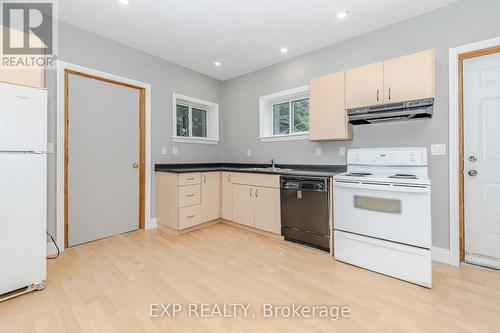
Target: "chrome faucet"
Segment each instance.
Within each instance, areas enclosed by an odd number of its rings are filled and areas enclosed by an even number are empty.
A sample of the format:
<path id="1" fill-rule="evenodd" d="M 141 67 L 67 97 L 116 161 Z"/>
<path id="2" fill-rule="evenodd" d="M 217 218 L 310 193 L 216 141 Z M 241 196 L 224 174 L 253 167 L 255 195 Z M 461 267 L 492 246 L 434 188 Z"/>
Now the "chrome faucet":
<path id="1" fill-rule="evenodd" d="M 275 164 L 276 166 L 275 161 L 271 156 L 270 160 L 272 165 L 272 169 L 275 169 Z"/>

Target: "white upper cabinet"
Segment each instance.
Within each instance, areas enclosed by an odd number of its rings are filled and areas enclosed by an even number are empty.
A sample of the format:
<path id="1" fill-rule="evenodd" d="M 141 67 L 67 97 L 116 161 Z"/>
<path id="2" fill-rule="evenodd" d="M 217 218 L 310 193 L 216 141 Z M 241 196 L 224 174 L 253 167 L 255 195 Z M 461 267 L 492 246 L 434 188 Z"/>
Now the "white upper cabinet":
<path id="1" fill-rule="evenodd" d="M 347 109 L 421 99 L 428 98 L 433 98 L 435 95 L 435 53 L 433 49 L 424 51 L 376 63 L 351 69 L 346 71 L 346 107 Z"/>

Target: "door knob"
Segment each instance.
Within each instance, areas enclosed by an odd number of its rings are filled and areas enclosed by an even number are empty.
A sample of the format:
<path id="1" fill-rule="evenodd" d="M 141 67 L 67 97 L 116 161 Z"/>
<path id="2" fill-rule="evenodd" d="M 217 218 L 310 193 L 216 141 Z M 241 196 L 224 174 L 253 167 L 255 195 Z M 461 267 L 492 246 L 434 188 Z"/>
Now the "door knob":
<path id="1" fill-rule="evenodd" d="M 133 163 L 132 167 L 135 169 L 139 168 L 139 164 L 137 163 Z"/>
<path id="2" fill-rule="evenodd" d="M 477 170 L 473 169 L 472 169 L 468 171 L 468 175 L 471 176 L 476 176 L 477 174 Z"/>

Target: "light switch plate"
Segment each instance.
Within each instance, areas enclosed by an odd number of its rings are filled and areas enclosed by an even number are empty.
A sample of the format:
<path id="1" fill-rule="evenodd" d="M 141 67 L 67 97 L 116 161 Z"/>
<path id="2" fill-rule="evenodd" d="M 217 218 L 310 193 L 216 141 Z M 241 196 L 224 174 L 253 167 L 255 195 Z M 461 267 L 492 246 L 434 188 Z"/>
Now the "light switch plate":
<path id="1" fill-rule="evenodd" d="M 177 147 L 173 147 L 172 149 L 172 153 L 175 155 L 179 154 L 178 153 L 178 151 Z"/>
<path id="2" fill-rule="evenodd" d="M 252 156 L 252 151 L 249 149 L 247 149 L 246 152 L 247 156 L 250 157 Z"/>
<path id="3" fill-rule="evenodd" d="M 315 151 L 315 155 L 319 157 L 320 155 L 321 157 L 322 153 L 321 147 L 317 147 Z"/>
<path id="4" fill-rule="evenodd" d="M 447 148 L 446 144 L 432 144 L 431 147 L 431 155 L 438 156 L 445 156 L 447 153 Z"/>
<path id="5" fill-rule="evenodd" d="M 161 150 L 161 155 L 167 155 L 167 147 L 162 147 Z"/>
<path id="6" fill-rule="evenodd" d="M 346 151 L 345 147 L 339 147 L 339 156 L 345 156 L 346 152 Z"/>

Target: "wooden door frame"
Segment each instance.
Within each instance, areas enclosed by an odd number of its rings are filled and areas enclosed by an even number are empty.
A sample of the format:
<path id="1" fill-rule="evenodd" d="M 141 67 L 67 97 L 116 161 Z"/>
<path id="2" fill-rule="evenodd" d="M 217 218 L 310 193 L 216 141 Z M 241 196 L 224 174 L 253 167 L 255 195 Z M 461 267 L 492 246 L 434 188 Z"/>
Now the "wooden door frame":
<path id="1" fill-rule="evenodd" d="M 490 40 L 458 47 L 450 49 L 450 96 L 449 133 L 450 157 L 449 161 L 450 165 L 450 264 L 457 266 L 465 259 L 464 214 L 464 168 L 463 103 L 463 62 L 464 60 L 500 52 L 500 38 L 496 38 Z"/>
<path id="2" fill-rule="evenodd" d="M 139 90 L 140 95 L 139 112 L 139 132 L 140 136 L 139 155 L 139 216 L 138 227 L 143 229 L 152 227 L 150 219 L 150 202 L 149 198 L 151 179 L 150 139 L 151 115 L 151 85 L 118 76 L 63 62 L 58 62 L 58 129 L 57 142 L 64 143 L 58 145 L 57 156 L 57 228 L 56 232 L 57 242 L 61 249 L 68 247 L 68 142 L 68 81 L 69 75 L 75 75 Z"/>

